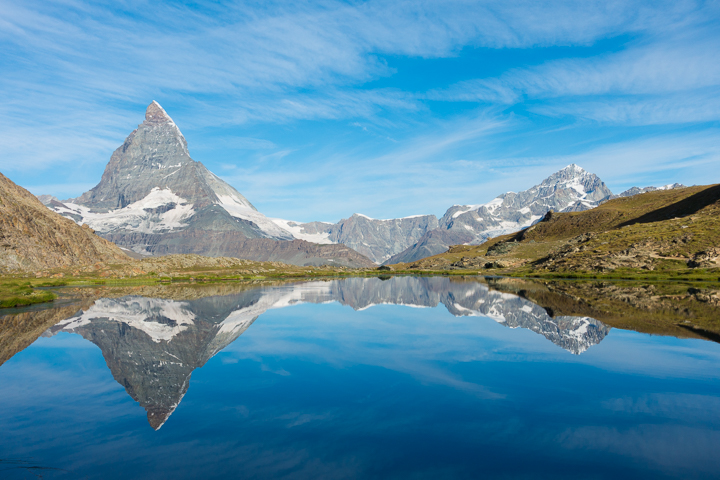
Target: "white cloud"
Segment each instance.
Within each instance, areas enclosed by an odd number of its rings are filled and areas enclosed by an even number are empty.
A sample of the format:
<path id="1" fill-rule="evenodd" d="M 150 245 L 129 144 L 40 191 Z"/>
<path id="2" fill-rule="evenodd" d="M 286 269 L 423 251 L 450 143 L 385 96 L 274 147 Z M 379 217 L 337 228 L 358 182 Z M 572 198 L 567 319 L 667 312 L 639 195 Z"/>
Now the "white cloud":
<path id="1" fill-rule="evenodd" d="M 545 115 L 554 116 L 568 115 L 607 124 L 622 125 L 651 125 L 674 124 L 709 122 L 720 120 L 720 87 L 669 95 L 625 96 L 607 98 L 561 102 L 556 102 L 540 105 L 534 105 L 529 107 L 531 111 Z"/>

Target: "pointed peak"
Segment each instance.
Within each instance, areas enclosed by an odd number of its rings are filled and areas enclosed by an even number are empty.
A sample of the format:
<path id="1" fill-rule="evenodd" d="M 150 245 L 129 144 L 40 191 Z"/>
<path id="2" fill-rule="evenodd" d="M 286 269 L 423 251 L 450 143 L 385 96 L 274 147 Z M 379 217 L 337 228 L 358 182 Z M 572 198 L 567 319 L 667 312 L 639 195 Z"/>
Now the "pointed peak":
<path id="1" fill-rule="evenodd" d="M 152 428 L 157 431 L 162 427 L 173 412 L 174 411 L 174 407 L 167 409 L 160 407 L 155 407 L 153 408 L 146 408 L 148 421 Z"/>
<path id="2" fill-rule="evenodd" d="M 560 171 L 574 172 L 579 173 L 583 173 L 587 172 L 584 169 L 573 163 L 567 166 Z"/>
<path id="3" fill-rule="evenodd" d="M 585 181 L 589 179 L 594 179 L 600 182 L 600 179 L 594 174 L 587 171 L 575 164 L 571 164 L 545 178 L 541 184 L 545 186 L 578 181 Z"/>
<path id="4" fill-rule="evenodd" d="M 160 105 L 157 101 L 153 101 L 148 107 L 146 111 L 145 119 L 146 122 L 154 124 L 167 123 L 167 122 L 174 123 L 170 117 Z"/>

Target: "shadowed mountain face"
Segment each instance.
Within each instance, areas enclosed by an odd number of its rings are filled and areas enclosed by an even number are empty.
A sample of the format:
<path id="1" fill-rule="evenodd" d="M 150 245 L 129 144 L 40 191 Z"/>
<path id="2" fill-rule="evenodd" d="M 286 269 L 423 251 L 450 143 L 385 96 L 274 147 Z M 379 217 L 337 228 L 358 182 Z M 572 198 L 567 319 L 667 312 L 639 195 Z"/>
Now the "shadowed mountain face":
<path id="1" fill-rule="evenodd" d="M 443 304 L 454 316 L 485 316 L 511 328 L 526 328 L 542 335 L 557 345 L 577 355 L 601 341 L 611 328 L 592 318 L 567 316 L 551 318 L 543 308 L 521 297 L 488 289 L 486 285 L 475 282 L 459 282 L 446 278 L 421 278 L 399 277 L 385 280 L 356 278 L 259 288 L 228 296 L 216 296 L 186 301 L 178 301 L 132 296 L 115 299 L 100 298 L 93 305 L 51 327 L 46 334 L 54 334 L 61 331 L 79 334 L 99 347 L 113 376 L 140 405 L 146 409 L 150 425 L 155 429 L 160 428 L 175 409 L 188 389 L 191 374 L 238 337 L 265 311 L 299 304 L 336 302 L 360 310 L 382 304 L 434 307 Z"/>

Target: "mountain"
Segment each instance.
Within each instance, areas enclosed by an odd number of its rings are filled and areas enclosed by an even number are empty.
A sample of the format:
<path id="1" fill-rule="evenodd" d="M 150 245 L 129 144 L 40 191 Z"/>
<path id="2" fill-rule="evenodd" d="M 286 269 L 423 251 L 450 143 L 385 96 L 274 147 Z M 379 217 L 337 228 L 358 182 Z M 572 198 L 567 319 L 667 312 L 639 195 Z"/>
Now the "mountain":
<path id="1" fill-rule="evenodd" d="M 475 270 L 490 268 L 518 274 L 533 275 L 543 273 L 596 275 L 614 273 L 641 278 L 644 272 L 660 278 L 687 278 L 717 280 L 720 267 L 720 185 L 658 190 L 631 196 L 612 199 L 593 209 L 581 212 L 566 212 L 547 214 L 542 221 L 518 232 L 494 238 L 480 245 L 452 247 L 448 252 L 414 262 L 406 268 L 424 270 L 462 269 Z"/>
<path id="2" fill-rule="evenodd" d="M 517 231 L 538 221 L 549 211 L 582 211 L 595 207 L 612 196 L 612 192 L 597 175 L 587 172 L 576 165 L 572 164 L 548 177 L 538 185 L 519 193 L 510 192 L 500 195 L 487 204 L 475 205 L 456 205 L 450 208 L 439 221 L 439 227 L 426 233 L 412 246 L 386 260 L 384 264 L 405 263 L 414 261 L 430 256 L 445 252 L 450 245 L 467 244 L 479 244 L 490 238 Z"/>
<path id="3" fill-rule="evenodd" d="M 47 196 L 43 199 L 49 208 L 82 224 L 88 225 L 106 239 L 140 254 L 151 255 L 178 253 L 195 253 L 212 256 L 229 256 L 257 260 L 258 251 L 265 260 L 292 262 L 300 265 L 317 264 L 317 254 L 323 255 L 322 263 L 356 267 L 373 266 L 371 261 L 341 245 L 327 246 L 320 250 L 315 246 L 299 240 L 286 247 L 277 243 L 295 240 L 293 235 L 262 214 L 239 192 L 190 157 L 186 140 L 175 123 L 156 101 L 147 107 L 144 122 L 128 136 L 124 143 L 113 153 L 98 185 L 78 198 L 60 202 Z"/>
<path id="4" fill-rule="evenodd" d="M 33 271 L 72 266 L 91 265 L 99 262 L 108 263 L 122 263 L 131 260 L 116 245 L 99 237 L 89 228 L 84 228 L 48 209 L 31 193 L 15 184 L 0 173 L 0 272 L 5 273 L 16 271 Z"/>
<path id="5" fill-rule="evenodd" d="M 49 195 L 38 195 L 37 198 L 42 204 L 47 206 L 48 205 L 52 203 L 53 201 L 58 202 L 60 201 L 57 197 Z"/>
<path id="6" fill-rule="evenodd" d="M 444 252 L 451 245 L 481 243 L 489 238 L 517 231 L 538 221 L 550 210 L 566 212 L 587 210 L 616 197 L 597 175 L 592 174 L 573 164 L 555 173 L 531 189 L 519 193 L 509 192 L 484 205 L 456 205 L 450 208 L 439 221 L 434 215 L 419 215 L 396 219 L 381 220 L 373 219 L 361 214 L 355 214 L 334 224 L 322 222 L 301 223 L 278 219 L 271 219 L 280 227 L 290 232 L 297 238 L 320 244 L 341 243 L 379 263 L 388 264 L 414 261 Z M 651 191 L 684 188 L 680 183 L 658 187 L 631 188 L 618 196 L 630 196 Z"/>
<path id="7" fill-rule="evenodd" d="M 343 244 L 380 264 L 416 242 L 429 231 L 438 227 L 438 219 L 433 215 L 419 215 L 396 219 L 380 220 L 371 218 L 361 214 L 354 214 L 350 217 L 342 220 L 335 224 L 318 222 L 304 223 L 299 223 L 276 219 L 273 220 L 283 228 L 292 232 L 295 237 L 319 243 L 334 243 Z"/>
<path id="8" fill-rule="evenodd" d="M 163 299 L 132 295 L 116 298 L 102 298 L 49 328 L 44 335 L 49 336 L 62 332 L 78 334 L 99 347 L 114 378 L 146 410 L 149 423 L 156 430 L 162 426 L 177 407 L 188 389 L 192 372 L 238 338 L 267 310 L 288 307 L 303 303 L 323 304 L 334 301 L 360 311 L 381 304 L 436 307 L 442 303 L 452 315 L 488 317 L 506 327 L 531 329 L 572 354 L 579 354 L 602 341 L 611 328 L 589 317 L 550 316 L 545 309 L 521 297 L 492 290 L 479 282 L 460 282 L 441 277 L 395 277 L 388 280 L 376 278 L 354 278 L 255 288 L 230 295 L 180 300 Z"/>

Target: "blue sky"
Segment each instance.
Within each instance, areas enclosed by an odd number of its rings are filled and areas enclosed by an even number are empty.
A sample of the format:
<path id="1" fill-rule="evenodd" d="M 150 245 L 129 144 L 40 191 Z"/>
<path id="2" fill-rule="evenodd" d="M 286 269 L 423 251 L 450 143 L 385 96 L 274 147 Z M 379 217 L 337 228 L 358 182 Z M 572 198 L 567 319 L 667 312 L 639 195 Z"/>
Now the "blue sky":
<path id="1" fill-rule="evenodd" d="M 506 191 L 526 189 L 571 162 L 599 175 L 615 193 L 634 185 L 705 184 L 720 182 L 720 3 L 716 1 L 523 1 L 215 2 L 62 1 L 0 1 L 0 172 L 36 194 L 47 193 L 65 198 L 78 195 L 96 185 L 112 152 L 143 119 L 146 106 L 156 99 L 181 127 L 192 155 L 243 193 L 266 215 L 291 219 L 336 221 L 357 212 L 381 219 L 428 213 L 440 215 L 452 204 L 480 204 Z"/>

